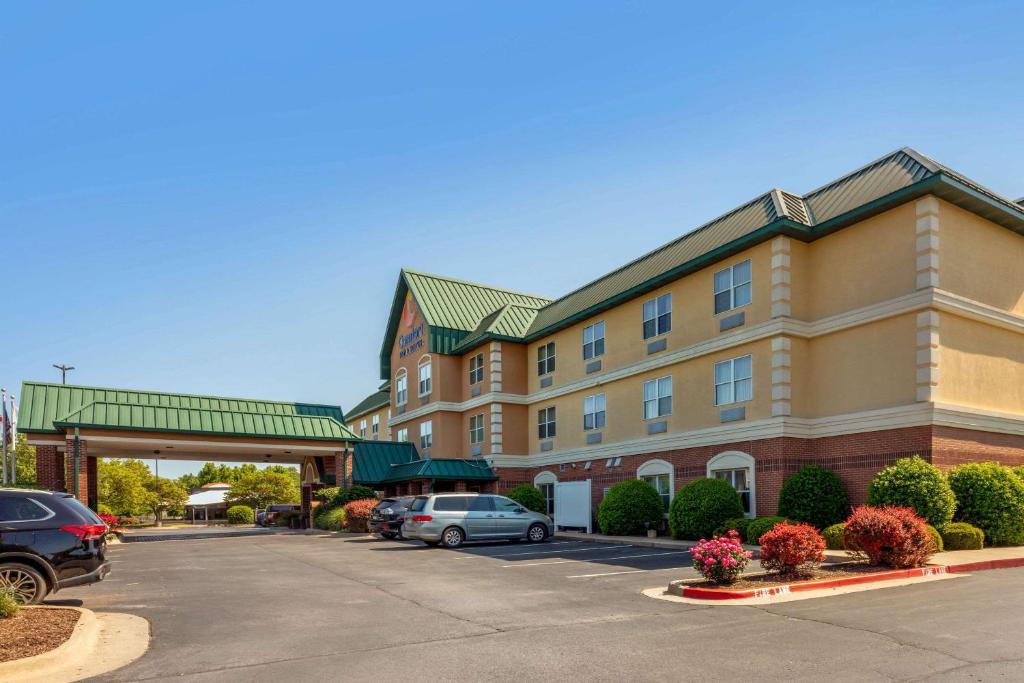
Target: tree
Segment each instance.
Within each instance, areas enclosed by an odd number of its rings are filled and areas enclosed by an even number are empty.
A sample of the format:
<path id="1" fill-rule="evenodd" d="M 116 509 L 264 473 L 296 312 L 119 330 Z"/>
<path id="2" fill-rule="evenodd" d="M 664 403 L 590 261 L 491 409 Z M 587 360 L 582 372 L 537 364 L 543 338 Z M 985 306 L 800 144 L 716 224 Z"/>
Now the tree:
<path id="1" fill-rule="evenodd" d="M 190 491 L 200 486 L 197 475 L 192 473 L 187 473 L 178 477 L 177 482 L 179 484 L 186 490 Z"/>
<path id="2" fill-rule="evenodd" d="M 212 462 L 206 462 L 195 476 L 195 486 L 200 486 L 211 483 L 233 483 L 235 477 L 233 468 L 225 464 L 216 464 Z"/>
<path id="3" fill-rule="evenodd" d="M 146 484 L 146 489 L 148 494 L 146 498 L 148 510 L 154 512 L 158 526 L 164 513 L 179 516 L 183 514 L 189 497 L 187 490 L 174 480 L 170 479 L 152 477 Z"/>
<path id="4" fill-rule="evenodd" d="M 35 447 L 28 444 L 25 434 L 19 434 L 17 440 L 15 451 L 16 465 L 16 486 L 32 487 L 37 485 L 36 470 L 36 451 Z"/>
<path id="5" fill-rule="evenodd" d="M 98 501 L 111 509 L 114 514 L 121 516 L 136 516 L 150 511 L 150 491 L 146 488 L 152 477 L 147 465 L 138 460 L 106 460 L 100 459 L 97 464 L 98 474 Z"/>
<path id="6" fill-rule="evenodd" d="M 263 508 L 271 504 L 299 503 L 300 493 L 297 481 L 287 474 L 266 470 L 257 470 L 243 475 L 233 485 L 227 497 L 228 505 L 246 505 L 255 509 Z"/>

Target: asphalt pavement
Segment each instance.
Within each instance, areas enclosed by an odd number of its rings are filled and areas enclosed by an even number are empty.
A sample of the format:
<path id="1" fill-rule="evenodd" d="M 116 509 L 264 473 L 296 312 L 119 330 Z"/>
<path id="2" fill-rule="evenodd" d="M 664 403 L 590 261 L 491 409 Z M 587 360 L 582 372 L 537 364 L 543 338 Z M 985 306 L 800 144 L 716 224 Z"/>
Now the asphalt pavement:
<path id="1" fill-rule="evenodd" d="M 132 612 L 151 620 L 153 636 L 151 650 L 135 664 L 96 680 L 276 681 L 399 680 L 506 681 L 575 679 L 601 681 L 738 679 L 820 681 L 930 680 L 1024 680 L 1019 634 L 1024 631 L 1024 569 L 995 570 L 943 581 L 760 607 L 682 605 L 646 598 L 639 591 L 693 575 L 686 552 L 558 539 L 542 544 L 485 544 L 452 551 L 418 544 L 336 535 L 274 535 L 268 536 L 124 544 L 110 549 L 115 569 L 103 584 L 66 590 L 55 596 L 100 611 Z"/>

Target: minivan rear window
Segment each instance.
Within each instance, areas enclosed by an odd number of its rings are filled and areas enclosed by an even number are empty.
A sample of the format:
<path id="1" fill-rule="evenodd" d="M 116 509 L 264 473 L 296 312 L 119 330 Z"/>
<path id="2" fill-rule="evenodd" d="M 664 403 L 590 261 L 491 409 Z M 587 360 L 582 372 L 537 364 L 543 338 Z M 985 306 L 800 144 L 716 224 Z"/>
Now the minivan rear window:
<path id="1" fill-rule="evenodd" d="M 413 500 L 409 510 L 413 512 L 418 512 L 423 510 L 426 506 L 427 498 L 423 497 L 418 497 Z"/>
<path id="2" fill-rule="evenodd" d="M 433 511 L 468 511 L 472 498 L 468 496 L 444 496 L 435 499 L 433 506 Z"/>

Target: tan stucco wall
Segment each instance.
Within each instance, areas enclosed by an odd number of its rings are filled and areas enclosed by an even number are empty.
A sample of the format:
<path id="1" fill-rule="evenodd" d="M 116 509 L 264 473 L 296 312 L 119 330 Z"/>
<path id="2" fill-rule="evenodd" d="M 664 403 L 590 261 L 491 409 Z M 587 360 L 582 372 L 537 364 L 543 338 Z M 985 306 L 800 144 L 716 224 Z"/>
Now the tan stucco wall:
<path id="1" fill-rule="evenodd" d="M 366 439 L 372 439 L 372 419 L 374 415 L 377 415 L 380 421 L 378 440 L 390 440 L 388 428 L 388 416 L 389 406 L 384 406 L 381 408 L 356 417 L 349 418 L 347 425 L 358 437 L 361 420 L 366 420 Z"/>
<path id="2" fill-rule="evenodd" d="M 1024 237 L 946 202 L 940 201 L 939 218 L 940 255 L 939 274 L 939 288 L 1020 315 L 1024 315 Z"/>
<path id="3" fill-rule="evenodd" d="M 940 319 L 939 381 L 938 394 L 941 402 L 1009 413 L 1024 414 L 1024 335 L 942 312 Z"/>

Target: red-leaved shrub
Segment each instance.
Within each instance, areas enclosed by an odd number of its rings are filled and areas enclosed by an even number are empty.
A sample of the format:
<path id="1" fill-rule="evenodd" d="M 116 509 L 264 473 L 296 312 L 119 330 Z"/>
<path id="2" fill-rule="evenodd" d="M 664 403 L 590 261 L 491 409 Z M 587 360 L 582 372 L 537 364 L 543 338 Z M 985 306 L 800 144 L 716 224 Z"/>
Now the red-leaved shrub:
<path id="1" fill-rule="evenodd" d="M 850 553 L 856 556 L 866 556 L 872 564 L 881 564 L 899 568 L 922 566 L 935 550 L 934 543 L 924 520 L 917 516 L 912 508 L 859 506 L 848 519 L 843 534 L 844 544 Z"/>
<path id="2" fill-rule="evenodd" d="M 345 525 L 349 531 L 356 532 L 366 532 L 368 528 L 368 522 L 371 511 L 379 502 L 378 500 L 369 498 L 352 501 L 344 505 L 345 517 Z"/>
<path id="3" fill-rule="evenodd" d="M 123 525 L 125 520 L 114 515 L 103 513 L 98 513 L 98 517 L 111 529 L 117 528 Z"/>
<path id="4" fill-rule="evenodd" d="M 702 539 L 689 551 L 693 556 L 694 566 L 708 581 L 719 584 L 726 584 L 733 583 L 739 576 L 753 555 L 743 549 L 738 532 L 731 530 L 727 534 L 710 540 Z"/>
<path id="5" fill-rule="evenodd" d="M 808 574 L 812 569 L 825 560 L 824 552 L 826 545 L 823 538 L 814 527 L 806 523 L 780 522 L 760 537 L 761 548 L 760 561 L 763 568 L 790 577 Z"/>

